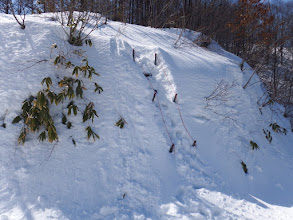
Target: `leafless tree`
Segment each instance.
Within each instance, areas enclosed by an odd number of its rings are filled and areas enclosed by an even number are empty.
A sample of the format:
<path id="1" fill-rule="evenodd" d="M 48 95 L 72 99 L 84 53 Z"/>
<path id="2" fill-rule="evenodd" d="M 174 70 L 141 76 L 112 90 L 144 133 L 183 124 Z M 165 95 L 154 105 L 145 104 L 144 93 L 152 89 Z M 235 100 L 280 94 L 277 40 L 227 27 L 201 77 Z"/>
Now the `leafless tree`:
<path id="1" fill-rule="evenodd" d="M 15 2 L 10 1 L 9 6 L 10 10 L 13 15 L 13 16 L 19 25 L 20 25 L 21 29 L 25 29 L 25 20 L 27 12 L 26 4 L 25 0 L 18 0 Z"/>
<path id="2" fill-rule="evenodd" d="M 10 10 L 10 1 L 12 0 L 0 0 L 0 12 L 4 12 L 5 14 L 9 14 Z"/>

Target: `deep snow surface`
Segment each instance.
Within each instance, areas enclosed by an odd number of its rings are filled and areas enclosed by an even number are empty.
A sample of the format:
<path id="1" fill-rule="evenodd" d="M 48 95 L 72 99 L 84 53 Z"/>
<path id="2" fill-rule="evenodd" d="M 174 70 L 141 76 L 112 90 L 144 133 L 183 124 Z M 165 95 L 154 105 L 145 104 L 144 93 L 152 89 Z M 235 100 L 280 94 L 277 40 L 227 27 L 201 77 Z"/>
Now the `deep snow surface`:
<path id="1" fill-rule="evenodd" d="M 58 23 L 50 20 L 50 14 L 27 16 L 26 30 L 21 30 L 11 15 L 0 14 L 0 116 L 5 116 L 6 128 L 0 127 L 0 219 L 181 219 L 293 219 L 293 160 L 293 138 L 289 123 L 282 115 L 283 107 L 278 105 L 267 106 L 260 111 L 257 104 L 264 92 L 256 75 L 247 89 L 242 88 L 252 73 L 248 65 L 242 73 L 239 67 L 241 59 L 223 50 L 215 42 L 207 49 L 196 46 L 192 41 L 199 35 L 193 32 L 185 32 L 179 41 L 180 30 L 174 29 L 156 29 L 110 21 L 90 35 L 94 47 L 72 47 L 66 41 L 66 36 Z M 101 138 L 95 142 L 87 139 L 84 130 L 88 125 L 81 122 L 82 112 L 70 117 L 74 127 L 67 129 L 61 122 L 61 107 L 53 107 L 52 112 L 59 135 L 59 141 L 56 145 L 38 142 L 36 134 L 30 135 L 23 147 L 16 144 L 22 124 L 11 125 L 11 121 L 20 111 L 22 101 L 43 88 L 40 83 L 44 77 L 51 77 L 56 90 L 61 76 L 71 76 L 71 70 L 54 67 L 53 60 L 60 51 L 69 52 L 81 48 L 90 63 L 101 76 L 94 76 L 92 80 L 102 86 L 104 90 L 101 94 L 93 93 L 94 86 L 84 79 L 88 86 L 85 92 L 85 100 L 76 101 L 81 110 L 92 99 L 99 116 L 92 126 Z M 269 124 L 275 122 L 288 130 L 287 136 L 271 132 L 273 139 L 271 145 L 266 139 L 262 129 L 270 130 Z M 228 87 L 222 97 L 206 100 L 220 82 Z M 191 137 L 187 133 L 182 123 L 178 108 L 173 99 L 176 92 L 182 116 Z M 114 126 L 121 116 L 128 122 L 123 130 Z M 260 146 L 260 150 L 252 150 L 249 143 L 251 139 Z M 69 53 L 68 59 L 78 63 L 78 56 Z M 241 159 L 247 164 L 248 174 L 243 173 Z M 151 86 L 158 91 L 157 96 L 159 100 L 152 101 L 154 93 Z M 175 146 L 175 154 L 170 154 L 171 139 Z M 143 72 L 152 73 L 149 83 Z M 192 147 L 192 138 L 197 140 L 197 148 Z M 154 65 L 155 52 L 158 57 L 158 66 Z M 57 43 L 58 48 L 51 51 L 52 43 Z M 169 137 L 162 119 L 162 114 L 169 133 Z M 135 49 L 135 63 L 131 58 Z M 73 137 L 77 143 L 75 147 L 72 142 Z"/>

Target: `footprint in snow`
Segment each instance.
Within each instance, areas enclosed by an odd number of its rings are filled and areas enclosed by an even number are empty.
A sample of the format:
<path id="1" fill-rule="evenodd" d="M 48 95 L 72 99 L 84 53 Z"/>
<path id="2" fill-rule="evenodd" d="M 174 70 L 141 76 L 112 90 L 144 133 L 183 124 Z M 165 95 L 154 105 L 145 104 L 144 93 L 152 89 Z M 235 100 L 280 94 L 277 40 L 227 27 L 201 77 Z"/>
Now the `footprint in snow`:
<path id="1" fill-rule="evenodd" d="M 194 120 L 198 123 L 201 123 L 202 124 L 210 120 L 204 116 L 194 116 Z"/>
<path id="2" fill-rule="evenodd" d="M 177 131 L 176 134 L 176 135 L 178 139 L 182 139 L 182 132 L 181 131 Z"/>

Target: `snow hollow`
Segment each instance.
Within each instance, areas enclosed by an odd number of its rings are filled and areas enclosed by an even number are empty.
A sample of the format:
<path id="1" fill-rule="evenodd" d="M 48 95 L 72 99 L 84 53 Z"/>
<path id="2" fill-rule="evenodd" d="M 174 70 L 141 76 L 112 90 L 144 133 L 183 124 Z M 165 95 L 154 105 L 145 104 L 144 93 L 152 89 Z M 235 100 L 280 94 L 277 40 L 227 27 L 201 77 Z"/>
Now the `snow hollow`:
<path id="1" fill-rule="evenodd" d="M 93 47 L 85 46 L 75 47 L 68 44 L 63 30 L 57 21 L 52 21 L 50 14 L 26 16 L 26 29 L 21 30 L 11 15 L 0 14 L 0 108 L 1 124 L 7 125 L 0 127 L 0 219 L 90 219 L 279 219 L 293 219 L 293 138 L 289 121 L 283 117 L 283 107 L 274 103 L 259 109 L 258 102 L 265 91 L 256 74 L 247 88 L 242 88 L 253 72 L 247 64 L 241 72 L 240 66 L 242 59 L 225 51 L 214 42 L 206 48 L 197 46 L 194 42 L 199 33 L 187 31 L 179 38 L 180 29 L 157 29 L 110 21 L 90 34 Z M 23 101 L 44 88 L 41 84 L 42 79 L 50 76 L 57 90 L 61 76 L 71 76 L 70 70 L 53 65 L 56 55 L 62 51 L 66 53 L 78 49 L 100 76 L 93 76 L 92 80 L 84 79 L 87 88 L 84 92 L 84 100 L 78 98 L 76 103 L 83 108 L 90 99 L 94 103 L 98 116 L 91 125 L 100 138 L 95 141 L 87 139 L 85 129 L 88 125 L 82 122 L 82 108 L 77 114 L 67 117 L 72 123 L 70 130 L 62 124 L 61 114 L 67 110 L 58 108 L 51 111 L 60 140 L 56 143 L 39 142 L 37 134 L 29 134 L 24 145 L 18 145 L 17 141 L 22 125 L 10 123 L 20 112 Z M 287 135 L 272 131 L 273 123 L 287 130 Z M 94 87 L 91 81 L 99 84 L 104 90 L 101 94 L 93 93 Z M 115 125 L 122 116 L 126 122 L 122 130 Z M 265 132 L 270 132 L 271 144 L 266 137 Z M 252 149 L 251 142 L 258 144 L 258 149 Z M 244 173 L 242 161 L 247 166 L 248 172 Z M 77 55 L 72 55 L 68 59 L 77 60 Z M 196 139 L 197 147 L 192 146 Z M 173 143 L 173 152 L 169 153 Z M 52 49 L 52 44 L 59 46 Z"/>

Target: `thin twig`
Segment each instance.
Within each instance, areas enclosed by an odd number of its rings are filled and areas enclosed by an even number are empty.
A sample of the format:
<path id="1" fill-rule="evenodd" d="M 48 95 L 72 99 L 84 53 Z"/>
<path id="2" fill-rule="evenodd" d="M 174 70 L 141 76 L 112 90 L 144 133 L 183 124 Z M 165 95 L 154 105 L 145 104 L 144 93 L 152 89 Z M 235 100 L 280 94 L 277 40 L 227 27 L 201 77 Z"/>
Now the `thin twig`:
<path id="1" fill-rule="evenodd" d="M 48 155 L 40 164 L 41 165 L 42 165 L 49 160 L 55 149 L 56 144 L 57 145 L 59 141 L 57 141 L 52 147 L 49 154 Z"/>
<path id="2" fill-rule="evenodd" d="M 28 66 L 23 69 L 19 69 L 18 71 L 21 71 L 26 70 L 35 66 L 40 63 L 49 61 L 46 59 L 42 59 L 44 60 L 40 60 L 36 62 L 30 66 Z"/>

